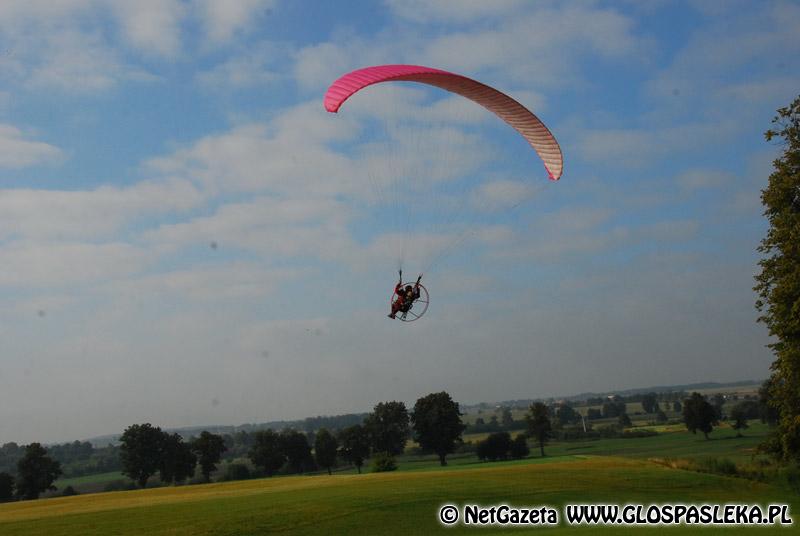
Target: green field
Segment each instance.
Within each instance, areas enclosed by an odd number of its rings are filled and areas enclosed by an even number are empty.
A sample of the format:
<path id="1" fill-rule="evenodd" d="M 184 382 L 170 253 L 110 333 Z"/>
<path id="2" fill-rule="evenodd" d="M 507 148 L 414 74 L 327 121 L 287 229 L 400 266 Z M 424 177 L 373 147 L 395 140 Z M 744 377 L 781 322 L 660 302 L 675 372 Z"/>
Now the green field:
<path id="1" fill-rule="evenodd" d="M 475 527 L 440 527 L 436 517 L 439 505 L 447 502 L 491 505 L 503 502 L 518 506 L 561 505 L 568 503 L 657 503 L 661 502 L 791 504 L 793 514 L 800 506 L 800 497 L 781 486 L 672 468 L 652 460 L 656 458 L 701 459 L 707 457 L 724 457 L 745 464 L 753 462 L 753 449 L 767 431 L 757 423 L 739 439 L 731 429 L 717 429 L 710 440 L 668 427 L 657 437 L 554 443 L 546 448 L 548 457 L 484 464 L 471 455 L 453 456 L 449 466 L 441 469 L 431 457 L 403 457 L 398 472 L 359 475 L 346 471 L 333 475 L 298 476 L 65 497 L 0 505 L 0 532 L 3 536 L 41 534 L 51 535 L 164 534 L 175 535 L 204 534 L 240 535 L 278 532 L 291 534 L 414 534 L 470 532 Z M 647 533 L 654 528 L 582 527 L 560 526 L 557 533 Z M 678 534 L 696 533 L 697 527 L 658 528 Z M 762 535 L 787 529 L 779 527 L 748 529 Z M 703 528 L 703 534 L 730 533 L 731 528 Z M 505 533 L 509 528 L 483 528 L 481 534 Z"/>

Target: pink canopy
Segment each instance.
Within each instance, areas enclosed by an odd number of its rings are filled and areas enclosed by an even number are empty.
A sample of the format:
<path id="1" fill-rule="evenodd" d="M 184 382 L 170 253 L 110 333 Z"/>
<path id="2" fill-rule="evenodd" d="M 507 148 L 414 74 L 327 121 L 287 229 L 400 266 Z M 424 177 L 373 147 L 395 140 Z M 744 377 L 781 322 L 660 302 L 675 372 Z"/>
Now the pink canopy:
<path id="1" fill-rule="evenodd" d="M 557 141 L 545 125 L 531 112 L 517 101 L 497 90 L 484 84 L 466 77 L 441 70 L 422 66 L 404 65 L 382 65 L 355 70 L 337 79 L 328 89 L 324 98 L 324 105 L 327 111 L 336 113 L 344 102 L 352 95 L 363 88 L 376 83 L 391 81 L 409 81 L 427 84 L 461 95 L 481 105 L 495 114 L 518 131 L 539 154 L 551 179 L 559 180 L 563 169 L 563 157 Z"/>

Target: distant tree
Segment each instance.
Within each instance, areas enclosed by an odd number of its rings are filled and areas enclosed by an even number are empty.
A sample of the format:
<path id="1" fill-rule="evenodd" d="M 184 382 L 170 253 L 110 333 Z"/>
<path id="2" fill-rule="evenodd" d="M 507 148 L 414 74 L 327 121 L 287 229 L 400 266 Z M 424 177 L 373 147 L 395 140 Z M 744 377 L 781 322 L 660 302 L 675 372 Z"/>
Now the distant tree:
<path id="1" fill-rule="evenodd" d="M 626 412 L 626 405 L 624 401 L 616 399 L 619 397 L 615 397 L 615 399 L 605 402 L 602 406 L 602 416 L 605 418 L 611 418 L 618 417 L 622 414 Z"/>
<path id="2" fill-rule="evenodd" d="M 632 423 L 630 418 L 627 413 L 622 413 L 618 418 L 618 423 L 620 427 L 631 427 Z"/>
<path id="3" fill-rule="evenodd" d="M 509 432 L 496 432 L 490 434 L 486 439 L 478 443 L 476 453 L 479 459 L 492 461 L 503 460 L 507 459 L 512 445 L 512 441 Z"/>
<path id="4" fill-rule="evenodd" d="M 746 407 L 742 405 L 745 403 L 741 403 L 736 405 L 731 409 L 730 416 L 732 428 L 737 431 L 737 437 L 741 437 L 741 431 L 748 428 L 746 409 Z"/>
<path id="5" fill-rule="evenodd" d="M 369 456 L 370 450 L 370 439 L 367 431 L 362 425 L 356 425 L 345 428 L 339 432 L 340 456 L 345 460 L 355 465 L 359 474 L 361 473 L 361 468 L 365 459 Z"/>
<path id="6" fill-rule="evenodd" d="M 74 488 L 73 486 L 69 485 L 64 488 L 64 489 L 61 494 L 61 495 L 65 497 L 70 496 L 74 496 L 79 494 Z"/>
<path id="7" fill-rule="evenodd" d="M 667 416 L 665 412 L 659 408 L 656 412 L 656 422 L 659 423 L 666 423 L 668 420 Z"/>
<path id="8" fill-rule="evenodd" d="M 569 404 L 565 403 L 558 406 L 556 413 L 556 417 L 559 423 L 563 426 L 574 423 L 580 420 L 580 415 Z"/>
<path id="9" fill-rule="evenodd" d="M 681 402 L 676 400 L 676 401 L 673 402 L 673 411 L 678 413 L 682 412 L 682 406 Z"/>
<path id="10" fill-rule="evenodd" d="M 261 468 L 267 476 L 271 476 L 281 468 L 286 461 L 286 457 L 282 449 L 281 439 L 279 435 L 271 429 L 257 431 L 254 436 L 255 441 L 248 454 L 250 459 L 254 465 Z"/>
<path id="11" fill-rule="evenodd" d="M 478 417 L 475 421 L 475 426 L 484 426 L 485 424 L 485 422 L 483 418 L 482 417 Z"/>
<path id="12" fill-rule="evenodd" d="M 0 503 L 10 501 L 14 498 L 14 478 L 11 474 L 4 472 L 0 472 Z"/>
<path id="13" fill-rule="evenodd" d="M 311 447 L 305 434 L 292 429 L 285 429 L 280 433 L 281 447 L 282 451 L 286 456 L 290 470 L 294 473 L 302 473 L 304 469 L 313 459 L 311 453 Z"/>
<path id="14" fill-rule="evenodd" d="M 210 475 L 215 471 L 223 453 L 227 450 L 223 437 L 204 430 L 200 435 L 191 442 L 191 448 L 195 455 L 200 466 L 203 477 L 206 482 L 210 482 Z"/>
<path id="15" fill-rule="evenodd" d="M 695 392 L 690 397 L 683 402 L 683 413 L 684 421 L 688 430 L 695 434 L 698 430 L 704 433 L 705 438 L 708 439 L 708 434 L 713 430 L 713 426 L 718 423 L 717 413 L 713 406 L 699 393 Z"/>
<path id="16" fill-rule="evenodd" d="M 424 450 L 435 452 L 439 456 L 440 466 L 446 466 L 446 455 L 454 452 L 456 443 L 460 439 L 465 426 L 462 422 L 458 403 L 454 402 L 448 393 L 444 392 L 430 394 L 417 400 L 410 417 L 413 424 L 414 438 Z"/>
<path id="17" fill-rule="evenodd" d="M 160 480 L 164 483 L 181 483 L 194 475 L 197 459 L 189 444 L 185 443 L 180 435 L 176 433 L 170 434 L 165 433 L 162 440 L 162 447 L 159 468 Z"/>
<path id="18" fill-rule="evenodd" d="M 657 395 L 654 393 L 650 393 L 643 395 L 641 402 L 642 407 L 645 413 L 655 413 L 659 408 L 657 399 Z"/>
<path id="19" fill-rule="evenodd" d="M 501 410 L 501 427 L 508 429 L 512 427 L 514 423 L 512 412 L 510 408 L 504 406 Z"/>
<path id="20" fill-rule="evenodd" d="M 17 462 L 17 476 L 15 483 L 17 496 L 24 500 L 37 499 L 42 492 L 57 489 L 53 484 L 62 473 L 60 463 L 47 456 L 47 450 L 38 443 L 31 443 L 25 447 L 24 457 Z"/>
<path id="21" fill-rule="evenodd" d="M 511 457 L 515 459 L 521 459 L 526 457 L 530 454 L 530 450 L 527 443 L 527 436 L 524 434 L 518 434 L 511 443 L 509 452 Z"/>
<path id="22" fill-rule="evenodd" d="M 763 258 L 759 261 L 761 271 L 756 277 L 757 285 L 753 288 L 760 294 L 755 307 L 762 313 L 758 320 L 765 324 L 773 341 L 769 346 L 775 355 L 769 387 L 769 403 L 777 412 L 778 421 L 769 442 L 773 447 L 773 452 L 780 460 L 800 462 L 800 250 L 798 246 L 800 234 L 800 95 L 791 104 L 778 110 L 778 115 L 772 120 L 776 127 L 764 133 L 768 142 L 777 137 L 781 142 L 783 154 L 773 162 L 774 170 L 770 175 L 767 187 L 761 193 L 761 200 L 770 226 L 758 249 Z"/>
<path id="23" fill-rule="evenodd" d="M 404 402 L 381 402 L 375 406 L 373 412 L 369 414 L 365 420 L 365 426 L 369 432 L 374 452 L 386 452 L 392 455 L 398 455 L 403 453 L 409 434 L 409 415 Z"/>
<path id="24" fill-rule="evenodd" d="M 589 408 L 587 411 L 587 420 L 597 420 L 602 418 L 602 415 L 601 410 L 594 408 Z"/>
<path id="25" fill-rule="evenodd" d="M 314 452 L 316 463 L 327 470 L 330 476 L 332 473 L 331 468 L 336 465 L 336 460 L 338 445 L 336 438 L 327 429 L 323 428 L 316 432 L 314 444 Z"/>
<path id="26" fill-rule="evenodd" d="M 528 436 L 538 443 L 542 458 L 544 455 L 544 447 L 550 439 L 552 428 L 550 420 L 549 413 L 547 406 L 540 402 L 536 402 L 530 406 L 526 418 L 528 429 Z"/>
<path id="27" fill-rule="evenodd" d="M 499 429 L 500 425 L 498 419 L 496 415 L 492 415 L 490 419 L 489 425 L 490 429 L 495 430 Z"/>
<path id="28" fill-rule="evenodd" d="M 715 410 L 717 415 L 717 420 L 724 420 L 726 416 L 725 417 L 724 410 L 724 405 L 726 400 L 725 396 L 717 392 L 712 398 L 711 403 Z"/>
<path id="29" fill-rule="evenodd" d="M 123 468 L 122 473 L 134 480 L 141 488 L 145 487 L 149 478 L 160 469 L 165 433 L 158 427 L 154 427 L 149 423 L 132 425 L 126 428 L 120 439 L 120 457 Z"/>

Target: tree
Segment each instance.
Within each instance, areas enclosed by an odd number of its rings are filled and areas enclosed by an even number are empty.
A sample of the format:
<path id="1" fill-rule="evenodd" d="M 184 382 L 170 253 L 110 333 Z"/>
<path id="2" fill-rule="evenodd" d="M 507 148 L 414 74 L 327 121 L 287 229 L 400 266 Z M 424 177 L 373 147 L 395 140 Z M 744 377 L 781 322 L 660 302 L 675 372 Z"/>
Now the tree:
<path id="1" fill-rule="evenodd" d="M 286 457 L 282 449 L 281 440 L 280 436 L 271 429 L 259 431 L 255 433 L 255 441 L 248 454 L 249 457 L 255 466 L 261 467 L 267 476 L 271 476 L 281 468 L 286 461 Z"/>
<path id="2" fill-rule="evenodd" d="M 683 402 L 683 413 L 684 421 L 688 430 L 695 434 L 698 430 L 703 432 L 706 439 L 708 439 L 708 434 L 713 430 L 713 426 L 718 424 L 717 411 L 703 396 L 694 391 L 691 396 Z"/>
<path id="3" fill-rule="evenodd" d="M 642 407 L 645 413 L 655 413 L 659 408 L 657 397 L 655 393 L 649 393 L 644 395 L 643 396 L 641 402 Z"/>
<path id="4" fill-rule="evenodd" d="M 223 453 L 227 450 L 223 437 L 203 430 L 199 436 L 192 441 L 191 447 L 196 456 L 201 469 L 201 472 L 206 482 L 210 482 L 210 475 L 215 471 Z"/>
<path id="5" fill-rule="evenodd" d="M 732 408 L 730 414 L 731 424 L 732 428 L 737 431 L 737 437 L 741 437 L 741 430 L 748 428 L 747 417 L 747 408 L 742 404 L 738 404 Z"/>
<path id="6" fill-rule="evenodd" d="M 618 400 L 616 399 L 605 402 L 602 406 L 602 416 L 605 418 L 612 418 L 617 417 L 622 414 L 626 412 L 626 405 L 624 401 Z"/>
<path id="7" fill-rule="evenodd" d="M 414 431 L 414 438 L 424 450 L 435 452 L 439 457 L 440 465 L 445 467 L 447 454 L 454 453 L 456 442 L 460 440 L 465 426 L 462 422 L 459 404 L 453 401 L 449 394 L 444 392 L 430 394 L 417 400 L 410 417 Z M 507 414 L 510 416 L 510 409 Z"/>
<path id="8" fill-rule="evenodd" d="M 14 495 L 14 479 L 12 475 L 8 473 L 4 472 L 0 472 L 0 503 L 9 501 L 13 499 Z"/>
<path id="9" fill-rule="evenodd" d="M 479 459 L 492 461 L 503 460 L 507 459 L 512 445 L 512 441 L 509 432 L 496 432 L 490 434 L 487 438 L 478 444 L 476 452 Z"/>
<path id="10" fill-rule="evenodd" d="M 47 456 L 47 450 L 38 443 L 34 442 L 26 446 L 24 456 L 17 462 L 17 477 L 15 483 L 17 496 L 24 500 L 37 499 L 42 492 L 57 489 L 52 483 L 62 474 L 60 463 Z"/>
<path id="11" fill-rule="evenodd" d="M 759 262 L 761 272 L 757 275 L 754 290 L 760 294 L 755 306 L 761 314 L 759 321 L 764 323 L 775 342 L 768 345 L 776 358 L 771 367 L 770 403 L 777 411 L 779 419 L 771 442 L 779 459 L 800 461 L 800 238 L 800 141 L 800 96 L 788 106 L 779 110 L 773 121 L 777 128 L 765 132 L 767 142 L 777 137 L 783 141 L 783 154 L 773 162 L 774 170 L 760 196 L 770 226 L 758 249 L 764 256 Z"/>
<path id="12" fill-rule="evenodd" d="M 536 441 L 539 445 L 541 456 L 544 457 L 544 448 L 551 436 L 552 427 L 547 406 L 539 401 L 530 406 L 526 419 L 528 427 L 528 436 Z"/>
<path id="13" fill-rule="evenodd" d="M 682 404 L 679 402 L 681 401 L 674 401 L 673 404 L 673 411 L 677 413 L 683 412 L 682 411 Z"/>
<path id="14" fill-rule="evenodd" d="M 304 469 L 313 459 L 311 455 L 311 448 L 306 435 L 298 431 L 291 429 L 285 429 L 280 433 L 281 447 L 282 451 L 286 456 L 290 470 L 294 473 L 302 473 Z"/>
<path id="15" fill-rule="evenodd" d="M 776 426 L 779 420 L 777 405 L 772 399 L 773 385 L 772 377 L 765 381 L 759 389 L 759 401 L 760 409 L 759 416 L 762 422 L 771 426 Z"/>
<path id="16" fill-rule="evenodd" d="M 324 428 L 317 431 L 314 443 L 314 452 L 316 461 L 319 466 L 328 469 L 329 476 L 332 474 L 331 468 L 336 465 L 336 459 L 338 443 L 335 437 L 326 429 Z"/>
<path id="17" fill-rule="evenodd" d="M 515 459 L 519 459 L 527 457 L 530 453 L 530 450 L 527 443 L 527 436 L 524 434 L 518 434 L 512 442 L 510 448 L 509 452 L 511 457 Z"/>
<path id="18" fill-rule="evenodd" d="M 359 474 L 361 473 L 361 468 L 365 459 L 369 456 L 370 450 L 370 439 L 367 431 L 362 425 L 354 425 L 340 431 L 339 435 L 340 455 L 343 459 L 355 465 Z"/>
<path id="19" fill-rule="evenodd" d="M 622 413 L 618 418 L 618 422 L 619 426 L 623 428 L 632 426 L 632 423 L 630 417 L 626 414 L 628 413 Z"/>
<path id="20" fill-rule="evenodd" d="M 726 399 L 724 395 L 717 393 L 712 398 L 711 403 L 715 410 L 717 415 L 717 420 L 725 420 L 725 415 L 723 409 Z"/>
<path id="21" fill-rule="evenodd" d="M 403 453 L 409 434 L 409 415 L 404 403 L 394 401 L 390 402 L 381 402 L 375 406 L 373 412 L 369 414 L 365 420 L 365 426 L 370 433 L 373 452 L 386 452 L 392 455 L 398 455 Z"/>
<path id="22" fill-rule="evenodd" d="M 194 475 L 197 459 L 191 449 L 191 446 L 183 442 L 182 438 L 178 433 L 170 434 L 165 433 L 162 440 L 162 444 L 159 468 L 159 473 L 161 481 L 165 483 L 180 483 Z"/>
<path id="23" fill-rule="evenodd" d="M 501 426 L 504 428 L 509 429 L 513 426 L 514 422 L 512 413 L 511 408 L 503 406 L 501 410 Z"/>
<path id="24" fill-rule="evenodd" d="M 656 412 L 656 422 L 659 423 L 666 423 L 668 420 L 667 416 L 665 412 L 659 408 Z"/>
<path id="25" fill-rule="evenodd" d="M 556 415 L 558 421 L 562 426 L 574 423 L 580 420 L 580 415 L 568 404 L 564 403 L 559 406 L 557 410 Z"/>
<path id="26" fill-rule="evenodd" d="M 597 420 L 602 418 L 602 415 L 601 410 L 594 408 L 589 408 L 587 411 L 587 419 L 590 420 Z"/>
<path id="27" fill-rule="evenodd" d="M 161 463 L 162 451 L 165 434 L 159 427 L 153 427 L 150 423 L 130 425 L 124 432 L 120 439 L 120 457 L 123 468 L 123 473 L 138 483 L 141 488 L 145 487 L 149 478 L 159 470 Z"/>

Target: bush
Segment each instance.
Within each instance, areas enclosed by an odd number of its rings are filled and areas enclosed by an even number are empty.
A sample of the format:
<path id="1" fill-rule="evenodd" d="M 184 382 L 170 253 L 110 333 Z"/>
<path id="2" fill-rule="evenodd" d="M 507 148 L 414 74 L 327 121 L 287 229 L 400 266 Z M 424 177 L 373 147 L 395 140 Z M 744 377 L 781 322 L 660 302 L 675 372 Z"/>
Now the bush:
<path id="1" fill-rule="evenodd" d="M 251 478 L 251 473 L 247 465 L 240 463 L 232 463 L 227 465 L 223 479 L 226 480 L 245 480 Z"/>
<path id="2" fill-rule="evenodd" d="M 119 479 L 108 482 L 104 487 L 104 491 L 110 492 L 111 491 L 116 491 L 133 490 L 138 488 L 135 482 L 128 480 Z"/>
<path id="3" fill-rule="evenodd" d="M 504 460 L 508 458 L 512 442 L 509 432 L 497 432 L 491 434 L 483 441 L 479 442 L 476 451 L 478 458 L 483 461 L 488 459 L 489 461 Z"/>
<path id="4" fill-rule="evenodd" d="M 70 485 L 63 489 L 62 496 L 71 496 L 78 495 L 78 492 Z"/>
<path id="5" fill-rule="evenodd" d="M 396 470 L 397 466 L 396 462 L 393 456 L 385 452 L 379 452 L 373 456 L 371 464 L 371 472 L 386 472 Z"/>
<path id="6" fill-rule="evenodd" d="M 729 459 L 725 458 L 718 459 L 720 458 L 710 457 L 712 458 L 701 459 L 697 464 L 697 469 L 702 472 L 706 472 L 715 474 L 719 474 L 729 476 L 735 476 L 739 474 L 739 472 L 735 463 Z"/>
<path id="7" fill-rule="evenodd" d="M 517 459 L 525 458 L 530 454 L 530 450 L 527 443 L 527 436 L 524 434 L 519 434 L 511 443 L 510 451 L 509 451 L 512 458 Z"/>

